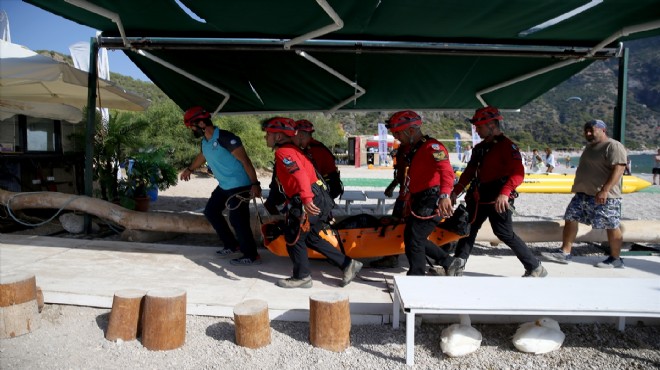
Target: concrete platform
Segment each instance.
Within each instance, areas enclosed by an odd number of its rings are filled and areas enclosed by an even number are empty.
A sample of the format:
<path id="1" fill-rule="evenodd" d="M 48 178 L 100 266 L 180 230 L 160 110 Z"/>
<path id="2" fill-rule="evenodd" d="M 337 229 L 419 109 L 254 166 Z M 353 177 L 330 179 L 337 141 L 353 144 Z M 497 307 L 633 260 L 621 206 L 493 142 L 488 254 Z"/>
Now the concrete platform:
<path id="1" fill-rule="evenodd" d="M 151 289 L 173 287 L 187 290 L 187 314 L 233 318 L 233 307 L 245 299 L 262 299 L 268 302 L 271 320 L 308 321 L 309 296 L 320 291 L 334 291 L 348 293 L 353 324 L 386 324 L 392 321 L 392 296 L 391 291 L 392 275 L 406 273 L 405 256 L 399 257 L 402 267 L 394 269 L 363 269 L 358 278 L 346 287 L 338 287 L 342 271 L 324 261 L 312 260 L 314 286 L 310 289 L 284 289 L 273 285 L 278 279 L 290 276 L 291 264 L 289 259 L 275 256 L 265 249 L 260 250 L 263 262 L 260 266 L 247 267 L 231 266 L 228 260 L 219 259 L 215 252 L 218 248 L 173 245 L 136 243 L 5 234 L 0 236 L 0 274 L 22 271 L 34 273 L 47 303 L 111 308 L 113 293 L 122 289 Z M 630 256 L 625 258 L 626 269 L 597 269 L 592 265 L 605 257 L 574 257 L 573 263 L 566 265 L 543 262 L 551 277 L 658 278 L 660 274 L 660 256 Z M 519 277 L 525 271 L 514 256 L 472 256 L 467 266 L 465 276 L 490 276 Z"/>

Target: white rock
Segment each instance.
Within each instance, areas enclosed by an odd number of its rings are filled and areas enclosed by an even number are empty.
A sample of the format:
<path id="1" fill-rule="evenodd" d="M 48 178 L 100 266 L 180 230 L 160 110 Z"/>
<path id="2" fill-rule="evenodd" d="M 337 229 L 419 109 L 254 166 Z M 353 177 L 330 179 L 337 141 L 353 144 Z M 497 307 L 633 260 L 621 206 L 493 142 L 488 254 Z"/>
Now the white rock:
<path id="1" fill-rule="evenodd" d="M 524 323 L 520 325 L 513 337 L 513 343 L 516 348 L 523 352 L 538 354 L 547 353 L 559 349 L 563 343 L 565 336 L 561 330 L 557 321 L 549 318 L 543 318 L 532 322 Z"/>
<path id="2" fill-rule="evenodd" d="M 441 333 L 441 341 L 440 345 L 442 350 L 447 356 L 454 357 L 464 356 L 476 351 L 480 347 L 482 340 L 482 336 L 480 332 L 472 326 L 468 315 L 461 315 L 461 324 L 453 324 L 446 328 Z"/>

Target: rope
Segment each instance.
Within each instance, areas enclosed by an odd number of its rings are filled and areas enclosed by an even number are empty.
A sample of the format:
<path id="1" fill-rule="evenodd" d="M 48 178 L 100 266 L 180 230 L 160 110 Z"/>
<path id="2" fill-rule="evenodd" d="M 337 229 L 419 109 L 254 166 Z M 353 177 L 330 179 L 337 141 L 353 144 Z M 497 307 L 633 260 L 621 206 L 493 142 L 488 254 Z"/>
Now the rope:
<path id="1" fill-rule="evenodd" d="M 78 195 L 73 196 L 62 205 L 53 216 L 46 220 L 42 222 L 36 224 L 32 224 L 19 220 L 14 214 L 11 209 L 11 205 L 10 204 L 13 199 L 19 196 L 26 195 L 30 195 L 43 193 L 46 194 L 50 192 L 31 192 L 29 193 L 18 193 L 10 197 L 7 202 L 6 206 L 8 213 L 12 218 L 15 221 L 25 226 L 32 227 L 37 227 L 45 224 L 51 221 L 61 213 L 65 208 L 69 204 L 82 196 L 76 196 Z"/>
<path id="2" fill-rule="evenodd" d="M 230 211 L 237 209 L 241 204 L 243 202 L 247 202 L 249 206 L 250 199 L 249 194 L 249 191 L 245 190 L 247 191 L 243 191 L 233 194 L 232 196 L 228 197 L 225 203 L 225 208 Z M 230 207 L 230 201 L 235 197 L 239 199 L 239 201 L 235 207 Z M 248 193 L 248 197 L 246 197 L 243 195 L 241 195 L 245 193 Z"/>

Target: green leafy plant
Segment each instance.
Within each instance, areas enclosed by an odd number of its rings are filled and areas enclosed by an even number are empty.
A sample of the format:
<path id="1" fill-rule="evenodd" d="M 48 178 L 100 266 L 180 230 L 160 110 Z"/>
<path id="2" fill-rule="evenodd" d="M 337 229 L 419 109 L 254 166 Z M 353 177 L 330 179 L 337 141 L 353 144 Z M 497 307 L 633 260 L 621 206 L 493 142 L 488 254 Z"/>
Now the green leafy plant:
<path id="1" fill-rule="evenodd" d="M 119 191 L 121 204 L 125 206 L 132 200 L 138 198 L 147 196 L 148 191 L 154 189 L 165 190 L 171 186 L 176 185 L 177 181 L 177 171 L 175 167 L 167 161 L 168 155 L 164 149 L 155 149 L 136 153 L 132 157 L 133 163 L 130 169 L 127 169 L 127 176 L 119 182 Z"/>

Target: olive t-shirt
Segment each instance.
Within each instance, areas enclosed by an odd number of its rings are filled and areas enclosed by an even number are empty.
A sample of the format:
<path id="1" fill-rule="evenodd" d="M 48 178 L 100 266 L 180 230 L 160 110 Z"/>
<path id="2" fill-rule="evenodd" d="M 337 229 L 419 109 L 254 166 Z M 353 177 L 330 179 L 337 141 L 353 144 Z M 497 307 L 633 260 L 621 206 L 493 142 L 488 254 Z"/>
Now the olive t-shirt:
<path id="1" fill-rule="evenodd" d="M 599 192 L 607 181 L 616 165 L 625 165 L 627 160 L 627 153 L 625 147 L 619 142 L 609 137 L 606 141 L 594 144 L 588 143 L 580 158 L 575 177 L 574 183 L 572 189 L 573 193 L 581 192 L 589 195 L 594 196 Z M 608 198 L 621 198 L 621 181 L 618 181 L 610 190 L 608 194 Z"/>

